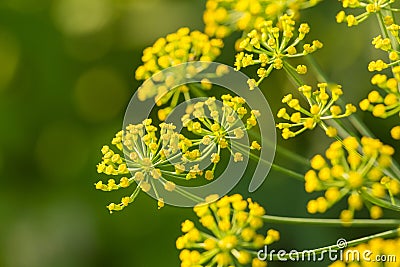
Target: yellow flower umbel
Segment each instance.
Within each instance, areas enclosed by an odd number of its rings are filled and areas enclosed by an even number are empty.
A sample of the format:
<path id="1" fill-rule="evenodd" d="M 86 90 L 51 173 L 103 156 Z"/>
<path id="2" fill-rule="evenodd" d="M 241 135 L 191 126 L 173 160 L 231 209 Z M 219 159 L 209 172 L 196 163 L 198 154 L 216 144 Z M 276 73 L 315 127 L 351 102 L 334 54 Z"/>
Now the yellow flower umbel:
<path id="1" fill-rule="evenodd" d="M 400 67 L 396 67 L 392 69 L 396 77 L 392 78 L 389 78 L 385 75 L 381 74 L 377 74 L 371 79 L 371 83 L 377 86 L 381 89 L 382 93 L 381 93 L 376 90 L 374 90 L 369 93 L 367 98 L 362 100 L 359 104 L 360 108 L 365 111 L 367 110 L 371 112 L 376 117 L 382 118 L 386 118 L 391 116 L 396 115 L 400 116 L 400 93 L 398 87 L 399 82 L 400 78 Z M 395 126 L 391 131 L 392 137 L 397 140 L 400 140 L 400 126 Z"/>
<path id="2" fill-rule="evenodd" d="M 273 69 L 280 69 L 284 68 L 290 72 L 296 72 L 299 74 L 305 74 L 308 68 L 304 65 L 299 65 L 295 68 L 287 62 L 287 58 L 294 58 L 303 56 L 312 53 L 323 46 L 321 42 L 315 40 L 310 44 L 305 44 L 299 49 L 299 44 L 310 30 L 309 26 L 305 23 L 301 24 L 296 32 L 295 23 L 292 16 L 284 15 L 280 17 L 275 27 L 272 20 L 260 22 L 253 31 L 247 34 L 247 38 L 240 43 L 240 47 L 251 53 L 240 52 L 236 56 L 235 66 L 237 70 L 253 65 L 261 65 L 257 72 L 258 76 L 258 80 L 252 79 L 248 81 L 250 89 L 253 89 L 261 83 L 263 79 L 269 75 Z M 254 54 L 258 54 L 258 58 L 253 58 Z"/>
<path id="3" fill-rule="evenodd" d="M 350 257 L 346 260 L 333 262 L 329 267 L 347 267 L 345 266 L 354 267 L 368 267 L 372 266 L 389 267 L 399 267 L 400 251 L 400 238 L 393 239 L 389 239 L 375 238 L 368 242 L 344 250 L 343 255 L 356 255 L 352 252 L 358 251 L 360 256 L 359 259 Z"/>
<path id="4" fill-rule="evenodd" d="M 394 19 L 390 16 L 386 16 L 384 21 L 387 31 L 391 36 L 387 35 L 385 38 L 380 35 L 372 39 L 372 44 L 375 48 L 383 51 L 387 53 L 389 61 L 387 64 L 382 58 L 375 61 L 371 61 L 368 66 L 369 71 L 381 71 L 389 67 L 391 67 L 394 75 L 398 78 L 399 74 L 399 68 L 398 66 L 400 62 L 400 52 L 398 51 L 400 43 L 399 33 L 400 25 L 394 23 Z"/>
<path id="5" fill-rule="evenodd" d="M 346 14 L 343 10 L 339 12 L 336 16 L 336 22 L 341 23 L 346 22 L 349 27 L 358 25 L 360 23 L 366 20 L 369 16 L 381 11 L 382 10 L 391 10 L 391 4 L 395 2 L 395 0 L 341 0 L 343 8 L 347 8 L 356 9 L 360 11 L 358 14 Z"/>
<path id="6" fill-rule="evenodd" d="M 179 150 L 185 151 L 191 144 L 190 140 L 175 132 L 175 125 L 162 123 L 159 129 L 151 124 L 151 119 L 147 119 L 140 124 L 127 126 L 125 130 L 118 132 L 111 143 L 118 149 L 114 151 L 108 146 L 104 146 L 101 150 L 103 155 L 102 162 L 97 165 L 97 169 L 98 173 L 103 173 L 107 175 L 120 177 L 118 184 L 112 177 L 105 185 L 101 180 L 95 184 L 96 189 L 104 191 L 110 191 L 129 187 L 132 183 L 136 182 L 137 184 L 133 192 L 130 196 L 123 197 L 120 204 L 111 203 L 107 207 L 110 212 L 121 210 L 134 200 L 141 190 L 145 192 L 152 190 L 159 201 L 159 208 L 164 205 L 163 198 L 158 193 L 157 188 L 162 188 L 166 191 L 163 194 L 174 191 L 175 187 L 175 183 L 169 179 L 172 178 L 179 179 L 183 175 L 170 169 L 168 158 L 178 155 Z"/>
<path id="7" fill-rule="evenodd" d="M 376 219 L 380 218 L 383 212 L 382 209 L 374 204 L 383 201 L 390 201 L 394 202 L 394 197 L 400 193 L 400 183 L 396 180 L 388 176 L 389 168 L 392 164 L 392 156 L 394 152 L 393 148 L 387 145 L 382 144 L 379 140 L 366 137 L 362 137 L 359 143 L 355 137 L 348 137 L 341 142 L 337 141 L 333 142 L 327 150 L 325 154 L 326 158 L 321 155 L 317 155 L 312 158 L 311 163 L 312 169 L 307 172 L 305 176 L 305 190 L 309 193 L 316 191 L 325 191 L 325 195 L 313 200 L 309 201 L 307 207 L 308 212 L 313 214 L 318 212 L 323 213 L 345 196 L 347 196 L 348 208 L 341 212 L 340 217 L 344 222 L 351 222 L 355 211 L 361 210 L 364 203 L 369 210 L 371 218 Z"/>
<path id="8" fill-rule="evenodd" d="M 205 178 L 209 180 L 213 179 L 216 166 L 220 159 L 222 149 L 227 149 L 231 152 L 234 162 L 243 161 L 243 155 L 239 152 L 241 147 L 236 147 L 234 142 L 230 141 L 244 138 L 246 131 L 257 125 L 257 119 L 260 115 L 259 110 L 249 110 L 245 105 L 245 99 L 237 96 L 233 97 L 230 94 L 221 96 L 222 102 L 216 102 L 216 97 L 209 97 L 206 101 L 197 103 L 190 107 L 182 118 L 183 126 L 189 131 L 202 138 L 195 143 L 205 146 L 203 154 L 200 159 L 208 158 L 213 165 L 212 169 L 205 172 Z M 255 141 L 251 145 L 250 149 L 260 150 L 261 146 Z M 215 144 L 217 147 L 216 152 L 212 153 Z M 236 144 L 238 146 L 243 144 Z"/>
<path id="9" fill-rule="evenodd" d="M 399 89 L 400 73 L 400 52 L 396 50 L 400 44 L 399 32 L 400 26 L 394 23 L 393 17 L 389 16 L 385 18 L 385 23 L 389 32 L 390 32 L 392 40 L 388 37 L 383 39 L 380 35 L 374 38 L 372 42 L 375 48 L 387 52 L 389 60 L 389 64 L 380 59 L 375 61 L 370 62 L 368 67 L 369 71 L 382 71 L 382 70 L 390 67 L 393 77 L 390 78 L 383 74 L 376 74 L 371 80 L 371 84 L 378 86 L 380 90 L 374 90 L 369 93 L 367 98 L 362 100 L 359 104 L 361 109 L 365 111 L 368 110 L 376 117 L 385 118 L 395 115 L 400 116 L 400 93 Z M 392 128 L 391 135 L 395 140 L 400 140 L 400 125 L 399 125 Z M 393 47 L 393 42 L 397 42 L 395 50 Z"/>
<path id="10" fill-rule="evenodd" d="M 264 208 L 250 199 L 244 200 L 241 195 L 236 194 L 231 196 L 226 196 L 214 203 L 195 206 L 194 210 L 199 218 L 200 224 L 208 230 L 200 231 L 192 221 L 187 220 L 182 223 L 182 232 L 185 234 L 177 239 L 176 246 L 180 251 L 181 267 L 214 266 L 222 267 L 235 266 L 267 267 L 267 263 L 259 260 L 253 252 L 260 249 L 264 246 L 279 240 L 279 232 L 272 229 L 268 230 L 266 237 L 256 232 L 263 226 L 263 220 L 259 217 L 265 214 Z"/>
<path id="11" fill-rule="evenodd" d="M 162 105 L 170 102 L 168 107 L 163 109 L 159 114 L 160 119 L 164 121 L 165 117 L 178 102 L 181 92 L 186 100 L 190 99 L 190 86 L 185 85 L 174 87 L 176 81 L 173 75 L 163 75 L 159 72 L 170 67 L 178 65 L 182 63 L 197 61 L 203 61 L 210 62 L 220 55 L 223 44 L 222 40 L 218 39 L 211 39 L 205 34 L 198 31 L 190 31 L 189 28 L 181 28 L 175 33 L 168 34 L 165 38 L 160 38 L 150 47 L 144 49 L 142 58 L 143 64 L 136 69 L 135 76 L 137 80 L 145 80 L 155 75 L 152 80 L 146 83 L 138 89 L 138 96 L 139 100 L 145 100 L 150 98 L 154 98 L 157 105 Z M 200 89 L 206 90 L 210 89 L 210 83 L 203 83 L 199 85 Z M 193 76 L 200 70 L 191 69 Z"/>
<path id="12" fill-rule="evenodd" d="M 311 7 L 317 4 L 321 0 L 288 0 L 284 1 L 280 0 L 208 0 L 206 4 L 206 9 L 204 13 L 203 18 L 205 25 L 205 33 L 211 36 L 215 36 L 219 38 L 223 38 L 235 31 L 243 31 L 246 33 L 252 29 L 260 22 L 265 19 L 275 21 L 277 18 L 285 13 L 292 14 L 297 17 L 299 10 Z"/>
<path id="13" fill-rule="evenodd" d="M 327 92 L 328 85 L 325 83 L 318 83 L 318 90 L 312 91 L 311 86 L 305 85 L 299 87 L 299 91 L 304 95 L 307 100 L 309 108 L 306 109 L 300 106 L 300 100 L 293 98 L 292 94 L 287 95 L 283 98 L 282 103 L 286 103 L 290 108 L 296 111 L 290 115 L 285 108 L 281 108 L 277 115 L 278 118 L 282 118 L 290 122 L 281 123 L 277 124 L 277 127 L 282 130 L 282 138 L 287 139 L 293 137 L 309 129 L 314 129 L 317 125 L 321 126 L 329 137 L 335 137 L 337 134 L 337 130 L 331 126 L 327 126 L 324 121 L 343 118 L 349 116 L 356 111 L 356 107 L 351 104 L 347 104 L 343 113 L 341 106 L 335 105 L 335 103 L 343 93 L 341 87 L 337 85 L 336 87 L 331 89 L 331 97 Z M 292 128 L 299 129 L 293 132 Z"/>

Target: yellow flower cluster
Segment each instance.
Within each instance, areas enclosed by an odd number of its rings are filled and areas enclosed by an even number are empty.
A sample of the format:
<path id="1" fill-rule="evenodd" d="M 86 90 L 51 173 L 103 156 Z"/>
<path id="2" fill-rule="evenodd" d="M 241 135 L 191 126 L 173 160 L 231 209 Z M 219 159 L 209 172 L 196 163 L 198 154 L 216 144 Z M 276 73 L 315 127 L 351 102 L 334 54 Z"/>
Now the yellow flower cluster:
<path id="1" fill-rule="evenodd" d="M 362 100 L 359 104 L 360 108 L 365 111 L 370 111 L 376 117 L 383 118 L 387 118 L 394 115 L 400 115 L 400 94 L 399 90 L 400 72 L 400 66 L 397 65 L 400 63 L 400 58 L 399 56 L 400 52 L 393 48 L 392 40 L 388 37 L 384 38 L 380 35 L 373 39 L 372 43 L 375 47 L 377 49 L 387 52 L 390 62 L 387 63 L 380 59 L 375 61 L 370 62 L 368 67 L 369 71 L 381 71 L 387 68 L 391 67 L 393 77 L 389 77 L 384 74 L 377 74 L 372 77 L 371 83 L 379 88 L 379 90 L 373 90 L 368 94 L 367 98 Z M 385 24 L 392 37 L 397 41 L 397 45 L 400 44 L 399 32 L 400 26 L 394 23 L 393 17 L 389 16 L 385 18 Z M 400 141 L 400 125 L 399 125 L 392 128 L 390 133 L 393 138 Z"/>
<path id="2" fill-rule="evenodd" d="M 365 111 L 367 110 L 371 112 L 376 117 L 382 118 L 386 118 L 391 116 L 396 115 L 400 116 L 400 94 L 398 86 L 400 79 L 400 67 L 398 66 L 393 68 L 394 78 L 389 78 L 383 74 L 377 74 L 372 77 L 371 82 L 374 85 L 378 86 L 383 92 L 383 94 L 375 90 L 374 90 L 369 93 L 367 98 L 362 100 L 359 104 L 360 108 Z M 400 126 L 395 126 L 391 131 L 392 137 L 397 140 L 400 140 Z"/>
<path id="3" fill-rule="evenodd" d="M 380 218 L 383 212 L 381 208 L 373 204 L 373 199 L 385 199 L 390 196 L 392 198 L 400 193 L 400 183 L 387 175 L 388 169 L 392 163 L 393 148 L 387 145 L 382 144 L 379 140 L 366 137 L 362 137 L 360 142 L 354 137 L 348 137 L 341 142 L 337 141 L 332 143 L 325 153 L 326 158 L 319 154 L 313 157 L 311 161 L 311 165 L 312 169 L 307 172 L 305 176 L 305 188 L 306 192 L 311 193 L 315 191 L 325 191 L 324 195 L 308 202 L 307 209 L 310 213 L 323 213 L 332 206 L 347 195 L 348 209 L 341 211 L 340 218 L 345 222 L 351 222 L 356 210 L 361 210 L 364 204 L 369 209 L 371 218 L 376 219 Z"/>
<path id="4" fill-rule="evenodd" d="M 396 1 L 394 0 L 341 0 L 343 8 L 359 9 L 362 12 L 357 15 L 353 14 L 346 14 L 343 10 L 339 12 L 336 16 L 336 22 L 341 23 L 346 22 L 349 27 L 355 26 L 364 21 L 372 14 L 379 12 L 383 9 L 389 10 L 391 9 L 390 5 Z"/>
<path id="5" fill-rule="evenodd" d="M 179 155 L 179 151 L 185 151 L 190 147 L 191 143 L 188 139 L 174 131 L 176 127 L 171 124 L 161 123 L 159 129 L 151 124 L 151 119 L 146 119 L 143 123 L 135 125 L 128 125 L 124 131 L 120 131 L 111 142 L 118 150 L 114 151 L 108 146 L 104 146 L 101 150 L 103 155 L 102 162 L 97 165 L 97 172 L 113 176 L 120 176 L 119 184 L 113 179 L 109 179 L 105 185 L 101 180 L 95 184 L 96 189 L 104 191 L 110 191 L 128 187 L 136 181 L 137 185 L 133 192 L 130 196 L 123 197 L 120 204 L 111 203 L 107 207 L 110 212 L 116 211 L 120 211 L 135 199 L 141 190 L 145 192 L 152 190 L 158 198 L 160 207 L 164 206 L 163 198 L 159 196 L 157 188 L 163 188 L 167 192 L 172 192 L 175 188 L 175 183 L 169 178 L 180 178 L 180 173 L 174 172 L 168 169 L 170 165 L 168 159 L 175 155 Z M 133 175 L 129 178 L 125 176 L 129 174 Z"/>
<path id="6" fill-rule="evenodd" d="M 222 149 L 227 149 L 231 152 L 234 162 L 243 161 L 243 155 L 231 140 L 237 139 L 241 139 L 245 137 L 246 131 L 257 125 L 257 118 L 262 114 L 257 110 L 250 110 L 245 106 L 246 102 L 242 97 L 228 95 L 221 95 L 222 103 L 214 97 L 210 97 L 205 101 L 198 102 L 187 109 L 187 113 L 181 119 L 184 127 L 189 131 L 198 136 L 202 137 L 197 143 L 205 146 L 203 154 L 200 158 L 200 161 L 208 157 L 213 165 L 212 169 L 205 172 L 205 178 L 211 181 L 214 177 L 214 171 L 220 159 Z M 253 141 L 250 148 L 260 151 L 261 147 L 256 141 Z M 214 145 L 218 146 L 216 152 L 212 153 Z"/>
<path id="7" fill-rule="evenodd" d="M 266 19 L 275 21 L 280 16 L 287 13 L 297 17 L 299 10 L 311 7 L 317 4 L 321 0 L 289 0 L 285 1 L 277 0 L 208 0 L 206 4 L 206 9 L 204 13 L 203 18 L 205 25 L 205 33 L 211 36 L 215 36 L 219 38 L 223 38 L 235 31 L 244 31 L 246 34 L 260 22 Z"/>
<path id="8" fill-rule="evenodd" d="M 300 100 L 293 98 L 292 94 L 288 94 L 282 99 L 282 103 L 286 103 L 290 108 L 295 110 L 295 112 L 291 114 L 288 113 L 286 108 L 281 108 L 276 116 L 290 122 L 278 123 L 277 127 L 282 130 L 282 138 L 287 139 L 293 137 L 309 129 L 314 129 L 317 125 L 321 126 L 329 137 L 334 137 L 338 134 L 336 128 L 326 125 L 324 121 L 332 119 L 339 119 L 349 116 L 356 111 L 356 107 L 351 104 L 347 104 L 343 113 L 341 106 L 335 105 L 335 103 L 343 93 L 341 87 L 337 85 L 333 88 L 331 88 L 331 97 L 327 92 L 328 83 L 318 83 L 318 90 L 312 91 L 312 86 L 304 85 L 299 87 L 299 91 L 306 97 L 309 108 L 306 109 L 300 106 Z M 291 128 L 297 128 L 297 131 L 292 131 Z"/>
<path id="9" fill-rule="evenodd" d="M 372 39 L 372 45 L 377 49 L 387 52 L 390 63 L 387 63 L 380 59 L 375 61 L 371 61 L 368 66 L 368 70 L 372 72 L 373 71 L 381 71 L 389 67 L 395 68 L 400 62 L 400 55 L 399 57 L 400 52 L 396 50 L 393 46 L 391 38 L 395 39 L 398 42 L 394 46 L 398 47 L 400 43 L 399 33 L 400 25 L 395 24 L 392 16 L 386 16 L 385 19 L 385 26 L 392 36 L 388 36 L 384 38 L 380 35 Z"/>
<path id="10" fill-rule="evenodd" d="M 180 251 L 181 267 L 217 266 L 222 267 L 239 266 L 266 267 L 267 263 L 258 259 L 253 251 L 279 240 L 280 236 L 278 231 L 271 229 L 267 231 L 266 237 L 256 232 L 263 226 L 263 220 L 259 217 L 265 214 L 265 209 L 250 199 L 244 200 L 240 194 L 229 196 L 225 196 L 216 202 L 209 204 L 204 204 L 194 207 L 194 210 L 197 215 L 202 226 L 208 230 L 200 231 L 192 221 L 187 220 L 182 223 L 182 231 L 184 235 L 178 238 L 176 242 L 176 246 Z"/>
<path id="11" fill-rule="evenodd" d="M 190 87 L 185 85 L 171 88 L 176 82 L 172 75 L 160 75 L 152 76 L 169 67 L 178 65 L 182 63 L 197 61 L 203 61 L 210 62 L 220 55 L 223 44 L 222 40 L 218 39 L 211 39 L 205 34 L 198 31 L 190 31 L 187 27 L 179 29 L 176 33 L 169 34 L 165 37 L 160 38 L 150 47 L 144 49 L 142 58 L 143 64 L 136 69 L 135 76 L 137 80 L 145 80 L 153 76 L 154 78 L 143 86 L 138 89 L 138 99 L 145 100 L 150 98 L 154 98 L 157 105 L 163 105 L 170 101 L 173 108 L 179 100 L 179 96 L 182 92 L 186 100 L 190 99 L 189 93 Z M 210 84 L 202 84 L 200 88 L 206 90 L 210 88 Z M 196 72 L 200 70 L 193 70 Z"/>
<path id="12" fill-rule="evenodd" d="M 347 248 L 343 253 L 343 255 L 352 255 L 345 261 L 337 261 L 328 266 L 330 267 L 367 267 L 371 266 L 392 267 L 398 267 L 399 265 L 398 259 L 400 259 L 400 238 L 393 239 L 389 239 L 375 238 L 368 242 L 369 243 L 364 243 L 354 247 Z M 360 256 L 361 257 L 355 257 L 353 252 L 350 251 L 358 251 Z"/>
<path id="13" fill-rule="evenodd" d="M 251 90 L 258 85 L 270 74 L 273 69 L 277 69 L 288 68 L 288 71 L 296 72 L 299 74 L 304 74 L 308 71 L 306 65 L 299 65 L 295 68 L 285 61 L 288 58 L 294 58 L 303 56 L 314 52 L 318 49 L 322 48 L 322 43 L 315 39 L 311 44 L 304 44 L 301 50 L 297 47 L 310 30 L 309 26 L 305 23 L 301 24 L 296 33 L 295 26 L 295 22 L 292 17 L 286 14 L 279 17 L 275 27 L 272 20 L 262 22 L 257 25 L 240 44 L 240 48 L 244 49 L 252 54 L 241 52 L 236 55 L 235 68 L 238 70 L 253 65 L 261 65 L 257 72 L 258 80 L 250 79 L 248 83 Z M 258 54 L 258 58 L 253 58 L 254 54 Z"/>

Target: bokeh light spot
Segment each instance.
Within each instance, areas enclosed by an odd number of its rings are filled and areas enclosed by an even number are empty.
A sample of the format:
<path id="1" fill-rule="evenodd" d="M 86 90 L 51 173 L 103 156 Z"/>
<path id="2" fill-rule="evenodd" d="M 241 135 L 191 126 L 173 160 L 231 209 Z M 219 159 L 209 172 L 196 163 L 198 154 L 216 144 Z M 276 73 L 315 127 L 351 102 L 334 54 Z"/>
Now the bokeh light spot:
<path id="1" fill-rule="evenodd" d="M 9 84 L 16 72 L 18 64 L 20 57 L 20 47 L 18 41 L 9 33 L 5 30 L 0 27 L 0 63 L 1 61 L 0 68 L 0 91 L 4 90 Z"/>
<path id="2" fill-rule="evenodd" d="M 55 0 L 53 8 L 53 15 L 56 24 L 63 33 L 69 35 L 83 35 L 99 31 L 109 24 L 113 15 L 113 3 L 109 0 Z"/>
<path id="3" fill-rule="evenodd" d="M 85 73 L 79 78 L 75 87 L 74 96 L 75 101 L 78 112 L 83 118 L 93 122 L 105 121 L 113 118 L 121 112 L 129 100 L 128 93 L 128 87 L 123 79 L 116 72 L 111 69 L 103 67 L 99 67 L 90 70 Z"/>

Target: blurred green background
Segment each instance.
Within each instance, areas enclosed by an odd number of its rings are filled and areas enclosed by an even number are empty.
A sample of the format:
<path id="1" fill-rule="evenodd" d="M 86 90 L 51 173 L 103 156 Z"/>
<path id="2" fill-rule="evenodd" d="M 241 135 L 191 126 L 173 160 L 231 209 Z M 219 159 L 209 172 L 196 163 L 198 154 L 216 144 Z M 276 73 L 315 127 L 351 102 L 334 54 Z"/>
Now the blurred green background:
<path id="1" fill-rule="evenodd" d="M 194 218 L 191 210 L 169 207 L 157 211 L 153 200 L 142 193 L 134 204 L 122 212 L 110 215 L 104 206 L 119 197 L 118 193 L 103 193 L 95 190 L 93 185 L 98 179 L 95 166 L 101 159 L 100 147 L 110 142 L 114 134 L 120 129 L 125 108 L 138 83 L 134 78 L 134 71 L 140 64 L 141 51 L 159 37 L 185 26 L 195 29 L 203 30 L 202 17 L 205 0 L 1 0 L 0 4 L 0 170 L 1 176 L 0 199 L 0 267 L 80 267 L 101 266 L 166 267 L 179 266 L 178 252 L 175 248 L 175 240 L 180 234 L 180 223 L 187 218 Z M 310 39 L 319 38 L 326 46 L 316 54 L 317 60 L 332 80 L 344 85 L 346 99 L 355 103 L 368 93 L 371 74 L 366 69 L 368 61 L 376 56 L 370 41 L 377 29 L 373 24 L 364 23 L 355 30 L 335 23 L 334 16 L 340 7 L 338 1 L 326 1 L 315 8 L 302 12 L 302 21 L 309 21 L 311 28 Z M 308 196 L 303 189 L 303 184 L 272 172 L 264 184 L 252 197 L 264 205 L 270 214 L 297 216 L 307 216 L 305 209 Z M 268 225 L 282 231 L 282 241 L 275 247 L 301 249 L 334 243 L 340 237 L 351 238 L 374 232 L 374 229 L 360 230 L 312 228 L 303 226 Z M 278 138 L 279 143 L 308 157 L 327 147 L 328 139 L 316 131 L 285 142 Z M 274 113 L 279 109 L 281 96 L 294 89 L 282 73 L 274 73 L 263 86 Z M 387 125 L 394 124 L 390 121 L 372 120 L 367 113 L 363 118 L 384 141 L 390 142 Z M 220 62 L 232 65 L 234 36 L 228 39 Z M 277 163 L 303 172 L 304 167 L 288 162 L 278 155 Z M 323 216 L 336 217 L 341 207 L 337 207 Z M 244 182 L 235 191 L 245 193 L 248 185 Z M 310 263 L 290 263 L 295 266 L 310 266 Z M 315 263 L 316 267 L 327 263 Z"/>

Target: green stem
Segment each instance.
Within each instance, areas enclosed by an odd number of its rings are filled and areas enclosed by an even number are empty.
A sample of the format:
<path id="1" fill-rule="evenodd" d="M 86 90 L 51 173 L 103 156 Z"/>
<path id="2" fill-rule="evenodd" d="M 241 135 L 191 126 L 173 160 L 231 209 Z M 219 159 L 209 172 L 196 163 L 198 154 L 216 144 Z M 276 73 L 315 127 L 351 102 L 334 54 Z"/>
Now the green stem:
<path id="1" fill-rule="evenodd" d="M 340 227 L 344 226 L 359 227 L 395 227 L 400 226 L 400 220 L 392 219 L 383 219 L 379 220 L 365 219 L 355 219 L 350 222 L 344 222 L 339 219 L 331 219 L 309 218 L 300 218 L 286 217 L 269 215 L 265 215 L 260 217 L 266 222 L 271 223 L 294 224 L 303 224 L 319 226 L 329 226 L 333 227 L 337 226 Z"/>
<path id="2" fill-rule="evenodd" d="M 275 170 L 283 174 L 285 174 L 300 181 L 304 181 L 304 175 L 288 169 L 281 166 L 275 164 L 264 159 L 263 159 L 256 155 L 250 152 L 249 154 L 248 151 L 242 148 L 236 144 L 235 149 L 237 149 L 243 153 L 247 155 L 248 152 L 249 157 L 254 160 L 263 162 L 263 163 L 271 165 L 271 169 Z"/>
<path id="3" fill-rule="evenodd" d="M 188 86 L 193 94 L 195 95 L 193 96 L 200 97 L 207 97 L 207 95 L 204 90 L 200 89 L 198 84 L 189 84 Z"/>
<path id="4" fill-rule="evenodd" d="M 293 83 L 298 87 L 299 87 L 305 84 L 304 83 L 301 79 L 297 73 L 295 73 L 292 66 L 288 63 L 284 61 L 283 67 L 285 71 L 289 74 L 289 76 L 292 80 Z"/>
<path id="5" fill-rule="evenodd" d="M 281 154 L 289 159 L 291 159 L 303 165 L 309 167 L 310 165 L 310 160 L 296 153 L 294 153 L 290 150 L 283 147 L 279 145 L 277 145 L 277 154 Z"/>
<path id="6" fill-rule="evenodd" d="M 280 154 L 288 159 L 290 159 L 302 165 L 309 166 L 310 164 L 310 160 L 304 157 L 299 154 L 293 152 L 293 151 L 286 148 L 277 144 L 276 147 L 276 153 L 279 154 Z M 248 133 L 251 137 L 258 138 L 260 137 L 254 133 L 256 132 L 250 130 Z M 266 142 L 266 146 L 271 148 L 273 146 L 269 143 L 271 142 Z"/>
<path id="7" fill-rule="evenodd" d="M 300 181 L 304 181 L 304 175 L 300 174 L 296 172 L 285 168 L 275 164 L 272 164 L 271 166 L 271 170 L 272 169 L 287 175 Z M 252 155 L 254 154 L 249 154 Z"/>
<path id="8" fill-rule="evenodd" d="M 381 32 L 382 33 L 384 38 L 390 38 L 389 34 L 386 28 L 384 23 L 384 19 L 382 14 L 381 12 L 377 12 L 376 14 L 379 25 Z"/>
<path id="9" fill-rule="evenodd" d="M 184 190 L 179 187 L 176 187 L 174 191 L 190 200 L 191 200 L 196 203 L 199 203 L 204 201 L 204 199 L 196 195 L 190 193 Z"/>
<path id="10" fill-rule="evenodd" d="M 361 238 L 353 240 L 346 242 L 346 247 L 352 247 L 369 241 L 376 238 L 391 238 L 399 236 L 399 228 L 387 231 L 376 234 Z M 308 259 L 311 256 L 317 255 L 321 255 L 327 252 L 332 251 L 337 251 L 343 249 L 343 246 L 340 244 L 334 244 L 336 245 L 332 245 L 324 247 L 311 250 L 307 250 L 303 252 L 303 256 L 307 256 Z M 284 255 L 273 254 L 268 255 L 268 260 L 273 261 L 283 261 L 291 259 L 294 255 L 287 253 Z"/>

